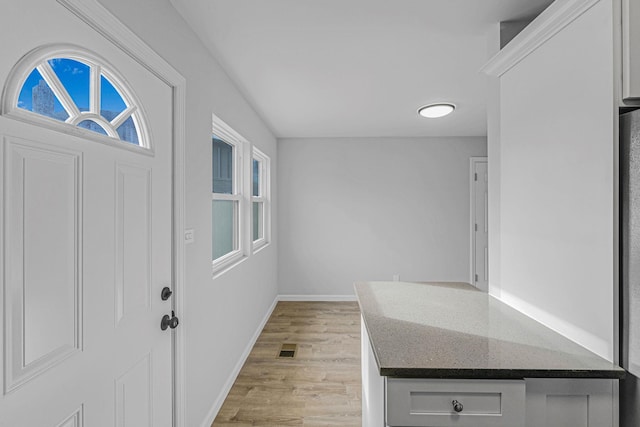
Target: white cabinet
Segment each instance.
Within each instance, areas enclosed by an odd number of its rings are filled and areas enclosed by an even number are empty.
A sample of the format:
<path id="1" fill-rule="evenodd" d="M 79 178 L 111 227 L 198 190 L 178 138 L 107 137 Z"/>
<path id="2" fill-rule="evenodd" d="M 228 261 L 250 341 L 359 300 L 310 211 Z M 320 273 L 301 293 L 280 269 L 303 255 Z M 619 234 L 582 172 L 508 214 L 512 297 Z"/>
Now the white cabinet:
<path id="1" fill-rule="evenodd" d="M 388 426 L 416 427 L 423 426 L 431 426 L 446 427 L 450 426 L 471 427 L 524 427 L 525 397 L 525 383 L 521 380 L 475 380 L 386 378 L 386 421 Z"/>
<path id="2" fill-rule="evenodd" d="M 368 334 L 366 329 L 364 320 L 361 317 L 361 360 L 362 394 L 361 405 L 362 403 L 362 427 L 372 427 L 376 426 L 381 427 L 385 425 L 385 389 L 384 378 L 379 375 L 378 366 L 372 350 Z"/>
<path id="3" fill-rule="evenodd" d="M 376 362 L 366 330 L 363 325 L 362 332 L 362 425 L 368 427 L 446 427 L 450 426 L 467 427 L 619 427 L 615 412 L 618 381 L 609 379 L 529 378 L 522 380 L 462 380 L 386 378 L 379 375 Z M 458 413 L 454 407 L 454 399 L 463 406 Z"/>
<path id="4" fill-rule="evenodd" d="M 624 101 L 640 101 L 640 24 L 640 2 L 637 0 L 622 0 L 622 96 Z"/>
<path id="5" fill-rule="evenodd" d="M 526 379 L 526 427 L 550 427 L 555 426 L 578 427 L 596 426 L 601 427 L 618 427 L 618 422 L 614 415 L 614 398 L 617 394 L 618 380 L 604 379 L 552 379 Z"/>

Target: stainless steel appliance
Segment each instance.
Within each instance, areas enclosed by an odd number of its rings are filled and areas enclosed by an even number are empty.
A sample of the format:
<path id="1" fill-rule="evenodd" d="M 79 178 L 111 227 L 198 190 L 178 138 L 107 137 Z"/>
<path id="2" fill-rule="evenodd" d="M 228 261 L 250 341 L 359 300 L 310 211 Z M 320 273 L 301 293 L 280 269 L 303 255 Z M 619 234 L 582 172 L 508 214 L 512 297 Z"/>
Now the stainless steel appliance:
<path id="1" fill-rule="evenodd" d="M 620 115 L 620 122 L 620 238 L 621 271 L 620 282 L 620 353 L 622 367 L 628 371 L 627 377 L 620 382 L 620 427 L 640 427 L 640 109 Z"/>

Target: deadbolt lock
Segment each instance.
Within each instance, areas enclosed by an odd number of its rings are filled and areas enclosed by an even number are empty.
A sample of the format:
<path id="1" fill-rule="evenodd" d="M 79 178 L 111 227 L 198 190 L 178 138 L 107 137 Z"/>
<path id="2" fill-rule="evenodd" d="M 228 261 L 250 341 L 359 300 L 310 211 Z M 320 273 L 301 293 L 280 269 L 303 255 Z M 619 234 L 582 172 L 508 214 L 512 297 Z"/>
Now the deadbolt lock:
<path id="1" fill-rule="evenodd" d="M 171 297 L 172 293 L 171 289 L 168 287 L 164 287 L 161 292 L 161 298 L 164 302 L 165 301 L 170 297 Z"/>

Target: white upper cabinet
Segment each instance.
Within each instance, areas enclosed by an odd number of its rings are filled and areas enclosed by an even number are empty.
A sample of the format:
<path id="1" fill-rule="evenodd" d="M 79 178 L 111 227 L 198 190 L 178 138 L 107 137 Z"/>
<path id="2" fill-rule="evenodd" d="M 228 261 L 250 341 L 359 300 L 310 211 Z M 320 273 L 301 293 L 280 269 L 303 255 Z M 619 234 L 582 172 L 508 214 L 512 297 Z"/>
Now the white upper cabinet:
<path id="1" fill-rule="evenodd" d="M 640 101 L 640 24 L 640 2 L 636 0 L 622 0 L 622 97 L 624 102 L 633 101 Z"/>

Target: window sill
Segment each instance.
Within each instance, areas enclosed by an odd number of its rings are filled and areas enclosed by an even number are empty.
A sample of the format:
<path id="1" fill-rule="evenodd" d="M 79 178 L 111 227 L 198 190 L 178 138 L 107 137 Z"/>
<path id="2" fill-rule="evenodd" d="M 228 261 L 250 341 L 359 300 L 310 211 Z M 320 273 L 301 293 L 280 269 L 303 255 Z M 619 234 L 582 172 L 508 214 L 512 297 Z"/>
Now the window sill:
<path id="1" fill-rule="evenodd" d="M 226 259 L 213 261 L 212 264 L 212 280 L 222 275 L 242 262 L 248 258 L 245 254 L 238 253 Z"/>
<path id="2" fill-rule="evenodd" d="M 265 239 L 260 239 L 260 240 L 253 242 L 252 251 L 253 255 L 261 251 L 270 245 L 270 241 L 268 241 Z"/>

